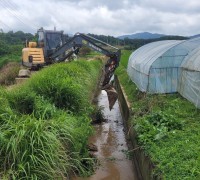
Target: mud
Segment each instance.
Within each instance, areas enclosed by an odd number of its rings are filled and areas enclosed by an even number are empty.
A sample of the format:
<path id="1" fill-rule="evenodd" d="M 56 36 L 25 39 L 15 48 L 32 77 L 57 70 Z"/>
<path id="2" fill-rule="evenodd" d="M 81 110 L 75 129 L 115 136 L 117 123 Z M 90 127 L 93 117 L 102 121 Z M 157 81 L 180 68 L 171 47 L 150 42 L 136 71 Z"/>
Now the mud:
<path id="1" fill-rule="evenodd" d="M 109 105 L 106 92 L 102 91 L 98 98 L 98 105 L 103 107 L 103 112 L 105 117 L 107 121 L 100 124 L 94 125 L 95 131 L 96 131 L 95 135 L 91 137 L 89 141 L 97 147 L 97 151 L 93 153 L 99 159 L 100 165 L 92 176 L 87 178 L 82 178 L 78 177 L 72 179 L 74 180 L 130 180 L 138 180 L 137 176 L 136 169 L 129 156 L 131 155 L 128 149 L 127 143 L 124 130 L 122 117 L 120 112 L 118 100 L 111 111 L 109 109 Z"/>

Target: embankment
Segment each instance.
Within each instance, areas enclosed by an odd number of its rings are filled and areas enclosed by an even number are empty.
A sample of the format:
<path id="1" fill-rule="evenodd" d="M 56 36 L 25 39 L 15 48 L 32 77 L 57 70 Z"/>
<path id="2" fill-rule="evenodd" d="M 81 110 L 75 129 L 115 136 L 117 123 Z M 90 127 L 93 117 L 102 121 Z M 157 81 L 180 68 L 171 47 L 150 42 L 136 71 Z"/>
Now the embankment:
<path id="1" fill-rule="evenodd" d="M 124 122 L 126 133 L 131 142 L 132 148 L 131 153 L 132 151 L 133 156 L 133 160 L 138 174 L 138 178 L 144 180 L 148 180 L 154 178 L 156 177 L 152 177 L 153 168 L 153 164 L 148 156 L 146 156 L 144 152 L 137 143 L 137 139 L 136 141 L 137 136 L 136 132 L 132 127 L 130 119 L 131 112 L 130 111 L 130 106 L 124 91 L 116 74 L 115 77 L 115 86 L 118 93 L 118 99 L 120 107 Z"/>

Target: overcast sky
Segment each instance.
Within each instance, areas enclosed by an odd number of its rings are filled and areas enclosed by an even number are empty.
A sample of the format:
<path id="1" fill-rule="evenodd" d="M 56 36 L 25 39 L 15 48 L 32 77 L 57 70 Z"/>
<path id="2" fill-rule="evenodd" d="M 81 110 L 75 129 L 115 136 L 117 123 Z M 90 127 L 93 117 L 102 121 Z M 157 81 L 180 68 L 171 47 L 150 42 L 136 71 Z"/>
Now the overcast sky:
<path id="1" fill-rule="evenodd" d="M 16 31 L 20 30 L 27 32 L 35 33 L 39 27 L 43 27 L 46 29 L 53 29 L 55 25 L 58 30 L 63 30 L 67 33 L 73 34 L 77 32 L 110 35 L 115 36 L 140 32 L 149 31 L 147 32 L 175 35 L 184 35 L 186 36 L 200 33 L 200 0 L 124 0 L 0 0 L 0 28 L 5 31 L 12 30 Z"/>

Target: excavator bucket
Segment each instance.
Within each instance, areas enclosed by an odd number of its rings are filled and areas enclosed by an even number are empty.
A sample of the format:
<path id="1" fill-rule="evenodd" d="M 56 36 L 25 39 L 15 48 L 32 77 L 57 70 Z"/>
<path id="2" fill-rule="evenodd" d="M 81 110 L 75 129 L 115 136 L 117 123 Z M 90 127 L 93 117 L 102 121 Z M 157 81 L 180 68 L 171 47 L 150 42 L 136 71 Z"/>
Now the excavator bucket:
<path id="1" fill-rule="evenodd" d="M 114 69 L 109 69 L 109 66 L 107 65 L 105 65 L 105 68 L 102 73 L 101 86 L 102 88 L 101 89 L 106 91 L 107 93 L 107 95 L 109 103 L 109 108 L 111 111 L 115 103 L 118 98 L 118 95 L 115 89 L 112 84 L 113 83 L 109 83 L 112 76 L 114 72 Z"/>
<path id="2" fill-rule="evenodd" d="M 109 88 L 105 89 L 104 89 L 107 93 L 109 104 L 109 108 L 111 111 L 115 103 L 118 98 L 118 95 L 115 89 L 113 88 L 115 87 L 110 86 Z"/>

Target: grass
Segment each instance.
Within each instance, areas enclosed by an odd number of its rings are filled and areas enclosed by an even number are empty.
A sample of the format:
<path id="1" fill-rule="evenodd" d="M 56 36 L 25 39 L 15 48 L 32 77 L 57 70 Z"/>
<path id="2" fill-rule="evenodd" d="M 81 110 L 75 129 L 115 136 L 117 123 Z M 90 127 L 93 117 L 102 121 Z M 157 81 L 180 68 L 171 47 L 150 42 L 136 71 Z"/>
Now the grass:
<path id="1" fill-rule="evenodd" d="M 8 55 L 1 56 L 0 59 L 0 69 L 5 65 L 10 62 L 15 62 L 19 63 L 21 58 L 21 55 L 15 54 L 6 54 Z"/>
<path id="2" fill-rule="evenodd" d="M 178 94 L 153 95 L 142 93 L 138 90 L 135 84 L 131 82 L 126 72 L 127 58 L 131 53 L 127 51 L 123 51 L 123 53 L 120 66 L 117 71 L 117 74 L 131 104 L 131 111 L 132 109 L 131 120 L 132 124 L 137 133 L 137 140 L 139 145 L 143 148 L 147 155 L 151 157 L 151 159 L 156 166 L 154 174 L 160 176 L 164 179 L 170 180 L 177 179 L 199 179 L 200 177 L 200 110 L 196 109 L 194 105 L 182 97 Z"/>
<path id="3" fill-rule="evenodd" d="M 0 85 L 10 85 L 15 83 L 15 78 L 18 74 L 20 67 L 20 57 L 21 59 L 20 55 L 17 55 L 20 53 L 15 53 L 17 54 L 8 54 L 0 57 Z"/>
<path id="4" fill-rule="evenodd" d="M 71 174 L 76 173 L 85 177 L 92 172 L 94 159 L 90 158 L 87 147 L 87 140 L 93 131 L 91 124 L 90 113 L 94 110 L 90 104 L 92 95 L 96 87 L 96 84 L 100 74 L 100 70 L 102 65 L 100 61 L 93 61 L 89 62 L 83 61 L 56 64 L 44 69 L 37 73 L 25 83 L 8 91 L 2 88 L 0 90 L 0 179 L 64 179 L 69 178 Z"/>
<path id="5" fill-rule="evenodd" d="M 20 68 L 20 67 L 19 63 L 13 62 L 9 62 L 0 69 L 0 84 L 3 85 L 10 85 L 15 83 L 15 79 L 17 76 L 19 72 Z"/>
<path id="6" fill-rule="evenodd" d="M 70 64 L 70 66 L 63 66 L 63 64 L 57 64 L 47 70 L 45 68 L 40 74 L 40 76 L 34 76 L 31 81 L 28 85 L 33 91 L 47 99 L 51 102 L 55 104 L 56 107 L 69 110 L 77 113 L 85 110 L 89 106 L 87 106 L 89 98 L 89 89 L 93 88 L 95 81 L 91 76 L 97 77 L 99 71 L 95 72 L 91 70 L 93 69 L 88 65 L 91 63 L 81 61 L 79 63 L 75 62 Z M 60 73 L 57 73 L 58 68 Z"/>

